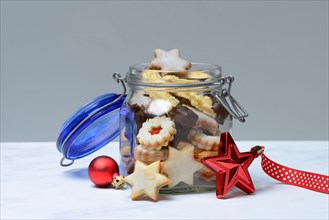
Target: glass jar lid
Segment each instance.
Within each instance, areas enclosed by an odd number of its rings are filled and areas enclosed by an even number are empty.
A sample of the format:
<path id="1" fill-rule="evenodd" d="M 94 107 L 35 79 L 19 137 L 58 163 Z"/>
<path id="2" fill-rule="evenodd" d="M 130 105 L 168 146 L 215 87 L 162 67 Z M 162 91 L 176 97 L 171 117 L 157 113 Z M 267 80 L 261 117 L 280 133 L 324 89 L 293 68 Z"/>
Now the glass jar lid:
<path id="1" fill-rule="evenodd" d="M 107 93 L 109 94 L 102 95 L 92 100 L 80 108 L 70 117 L 67 120 L 60 129 L 60 133 L 56 145 L 58 150 L 63 154 L 63 158 L 61 162 L 63 166 L 72 164 L 74 160 L 88 155 L 96 151 L 107 144 L 119 135 L 119 110 L 125 98 L 125 94 L 121 94 Z M 69 164 L 64 164 L 63 161 L 65 158 L 73 161 Z"/>

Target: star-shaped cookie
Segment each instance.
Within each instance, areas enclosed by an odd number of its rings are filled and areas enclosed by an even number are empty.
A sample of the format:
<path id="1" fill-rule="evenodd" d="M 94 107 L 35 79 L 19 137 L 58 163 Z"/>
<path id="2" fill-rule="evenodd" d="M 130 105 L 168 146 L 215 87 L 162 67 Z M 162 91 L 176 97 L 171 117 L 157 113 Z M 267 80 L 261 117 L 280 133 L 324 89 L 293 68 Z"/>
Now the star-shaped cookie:
<path id="1" fill-rule="evenodd" d="M 172 181 L 168 186 L 170 188 L 176 186 L 178 183 L 183 182 L 189 185 L 193 185 L 193 183 L 194 173 L 199 170 L 203 167 L 203 165 L 195 160 L 194 159 L 194 147 L 190 145 L 185 147 L 180 151 L 172 147 L 169 147 L 169 158 L 164 163 L 164 173 L 168 174 L 169 179 Z"/>
<path id="2" fill-rule="evenodd" d="M 191 67 L 191 63 L 188 61 L 181 58 L 178 49 L 174 49 L 169 51 L 167 51 L 160 49 L 155 49 L 154 54 L 154 58 L 150 63 L 148 67 L 150 69 L 160 70 L 175 71 L 175 70 L 182 71 L 187 70 Z"/>
<path id="3" fill-rule="evenodd" d="M 131 197 L 134 200 L 142 196 L 143 195 L 147 195 L 155 201 L 157 201 L 160 188 L 166 185 L 170 184 L 171 181 L 165 176 L 160 173 L 160 161 L 156 161 L 149 165 L 147 165 L 140 161 L 136 160 L 134 171 L 133 173 L 125 177 L 123 180 L 132 186 L 132 190 Z"/>

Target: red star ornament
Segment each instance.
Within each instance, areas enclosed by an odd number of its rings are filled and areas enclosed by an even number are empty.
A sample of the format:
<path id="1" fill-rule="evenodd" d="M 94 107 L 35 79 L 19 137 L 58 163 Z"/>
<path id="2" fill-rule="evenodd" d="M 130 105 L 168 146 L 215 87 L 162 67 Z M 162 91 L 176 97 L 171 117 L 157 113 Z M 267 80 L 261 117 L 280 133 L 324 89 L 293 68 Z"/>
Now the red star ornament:
<path id="1" fill-rule="evenodd" d="M 253 161 L 258 155 L 262 153 L 263 148 L 259 146 L 252 148 L 250 152 L 246 152 L 240 153 L 234 141 L 229 132 L 225 132 L 221 134 L 218 153 L 218 156 L 208 157 L 202 159 L 201 162 L 216 173 L 216 192 L 217 198 L 224 198 L 229 191 L 235 186 L 247 193 L 253 193 L 255 190 L 252 180 L 248 171 L 248 168 Z"/>

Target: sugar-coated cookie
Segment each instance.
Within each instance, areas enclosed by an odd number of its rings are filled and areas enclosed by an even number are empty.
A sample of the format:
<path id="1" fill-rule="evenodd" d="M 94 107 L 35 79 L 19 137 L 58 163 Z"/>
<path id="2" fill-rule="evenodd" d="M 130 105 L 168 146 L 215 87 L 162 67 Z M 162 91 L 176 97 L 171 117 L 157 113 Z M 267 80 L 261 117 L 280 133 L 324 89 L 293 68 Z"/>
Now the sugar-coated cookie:
<path id="1" fill-rule="evenodd" d="M 151 101 L 147 110 L 147 113 L 151 115 L 157 116 L 161 116 L 167 113 L 171 110 L 173 106 L 170 101 L 169 101 L 165 99 L 156 99 L 152 101 Z"/>
<path id="2" fill-rule="evenodd" d="M 194 181 L 194 173 L 201 169 L 204 166 L 199 162 L 197 162 L 194 158 L 193 154 L 194 148 L 193 146 L 187 146 L 181 150 L 180 151 L 172 147 L 169 147 L 169 155 L 168 159 L 164 163 L 164 173 L 166 173 L 172 182 L 167 186 L 170 188 L 176 186 L 178 183 L 183 182 L 189 185 L 193 185 Z"/>
<path id="3" fill-rule="evenodd" d="M 151 101 L 151 100 L 147 95 L 146 97 L 142 91 L 137 91 L 133 93 L 131 98 L 129 102 L 130 105 L 134 105 L 135 104 L 141 107 L 144 107 L 146 109 L 148 108 L 149 104 Z"/>
<path id="4" fill-rule="evenodd" d="M 132 191 L 131 195 L 132 201 L 144 195 L 148 196 L 155 201 L 157 201 L 160 188 L 167 185 L 171 183 L 170 179 L 160 173 L 161 165 L 159 160 L 149 165 L 137 160 L 135 164 L 134 171 L 133 173 L 125 177 L 123 180 L 132 186 Z"/>
<path id="5" fill-rule="evenodd" d="M 162 70 L 171 71 L 176 71 L 188 70 L 191 66 L 192 65 L 190 61 L 185 60 L 180 57 L 180 54 L 178 49 L 174 49 L 169 51 L 167 51 L 160 49 L 155 49 L 154 52 L 154 58 L 150 63 L 148 67 L 150 69 Z"/>

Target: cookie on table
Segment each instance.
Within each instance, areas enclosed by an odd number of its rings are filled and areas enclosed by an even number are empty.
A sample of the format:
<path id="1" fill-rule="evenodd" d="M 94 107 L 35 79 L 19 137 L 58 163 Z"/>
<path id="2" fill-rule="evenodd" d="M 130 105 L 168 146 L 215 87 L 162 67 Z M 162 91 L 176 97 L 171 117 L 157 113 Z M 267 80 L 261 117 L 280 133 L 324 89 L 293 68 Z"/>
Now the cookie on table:
<path id="1" fill-rule="evenodd" d="M 157 201 L 160 188 L 167 185 L 171 183 L 170 179 L 165 176 L 166 175 L 161 174 L 161 165 L 159 160 L 148 165 L 142 162 L 137 160 L 135 163 L 134 172 L 124 178 L 125 182 L 132 186 L 131 199 L 135 200 L 144 195 L 149 196 L 153 201 Z"/>

